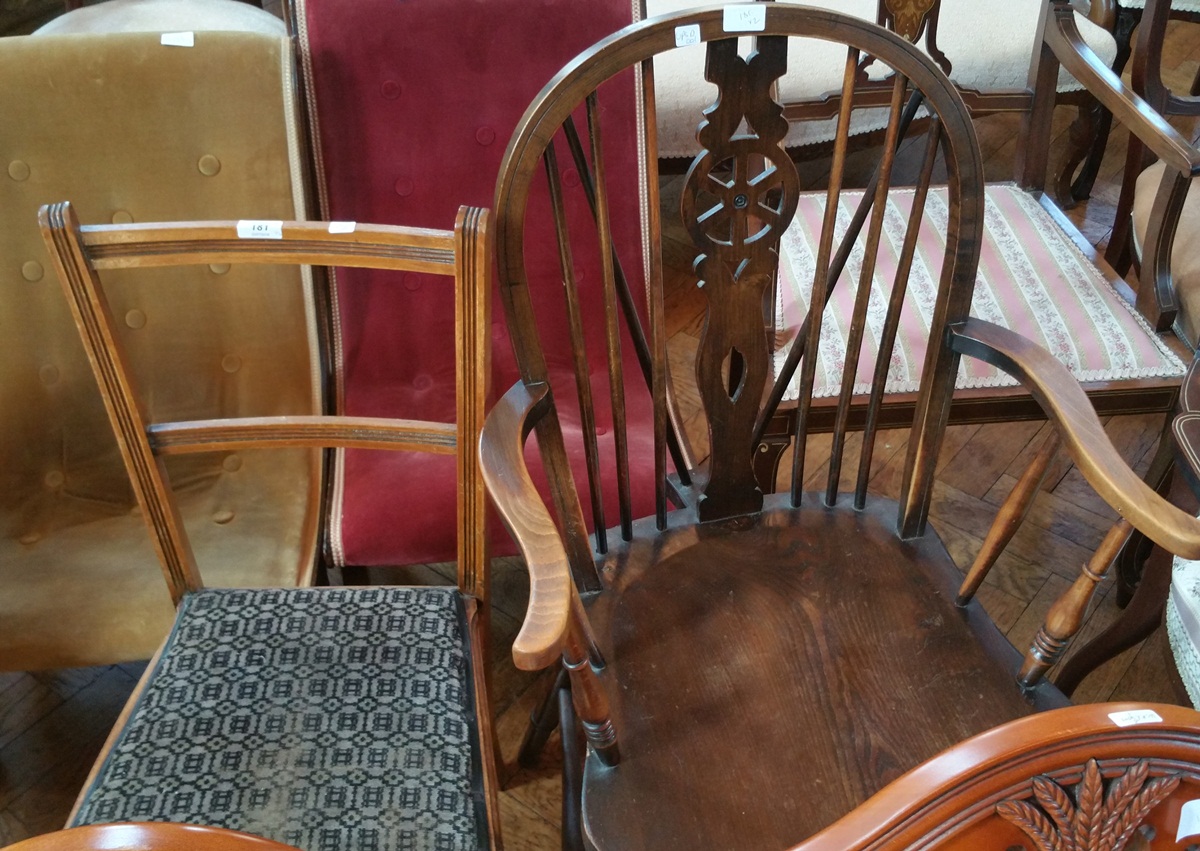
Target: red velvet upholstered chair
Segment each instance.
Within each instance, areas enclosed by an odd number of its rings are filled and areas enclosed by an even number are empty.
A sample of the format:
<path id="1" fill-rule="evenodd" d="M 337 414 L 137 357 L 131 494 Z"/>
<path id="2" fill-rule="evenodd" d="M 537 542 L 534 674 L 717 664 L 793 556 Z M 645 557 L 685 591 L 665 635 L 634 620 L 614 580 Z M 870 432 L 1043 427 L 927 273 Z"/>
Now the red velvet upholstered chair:
<path id="1" fill-rule="evenodd" d="M 321 0 L 295 0 L 292 11 L 307 92 L 311 133 L 316 152 L 322 217 L 428 227 L 447 220 L 459 203 L 489 205 L 506 143 L 526 107 L 557 68 L 586 45 L 630 23 L 638 3 L 625 0 L 588 2 L 507 0 L 483 3 L 472 0 L 361 0 L 352 4 Z M 385 289 L 386 272 L 338 269 L 332 277 L 333 363 L 337 410 L 346 414 L 443 418 L 454 414 L 451 350 L 428 342 L 453 333 L 442 297 L 417 274 L 406 274 L 401 287 Z M 393 457 L 379 461 L 348 450 L 336 465 L 328 547 L 334 565 L 398 564 L 449 559 L 453 552 L 453 489 L 438 487 L 445 459 Z M 613 165 L 627 176 L 628 190 L 613 213 L 617 244 L 629 246 L 628 257 L 639 257 L 637 169 L 633 160 Z M 638 132 L 632 77 L 626 93 L 605 103 L 612 134 Z M 496 316 L 494 386 L 509 386 L 517 376 L 502 318 Z M 561 287 L 554 246 L 537 247 L 545 274 L 532 285 L 536 293 Z M 565 331 L 547 344 L 551 357 L 568 370 L 571 352 Z M 409 508 L 399 522 L 375 494 L 393 489 Z M 641 287 L 641 265 L 625 268 L 632 291 Z M 599 275 L 599 256 L 580 258 L 588 274 Z M 501 549 L 511 552 L 511 544 L 497 525 L 493 538 Z M 578 168 L 568 180 L 567 192 L 581 193 Z"/>

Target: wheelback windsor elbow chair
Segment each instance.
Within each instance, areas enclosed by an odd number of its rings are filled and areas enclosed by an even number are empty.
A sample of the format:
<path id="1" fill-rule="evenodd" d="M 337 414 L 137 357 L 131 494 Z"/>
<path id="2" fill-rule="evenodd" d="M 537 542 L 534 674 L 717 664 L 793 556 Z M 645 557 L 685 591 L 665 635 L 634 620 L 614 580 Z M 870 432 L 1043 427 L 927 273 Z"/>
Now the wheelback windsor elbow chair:
<path id="1" fill-rule="evenodd" d="M 490 232 L 486 210 L 462 207 L 453 232 L 344 223 L 255 221 L 80 227 L 68 203 L 41 208 L 41 228 L 82 337 L 177 612 L 173 629 L 139 685 L 80 797 L 71 825 L 133 820 L 190 822 L 251 832 L 305 849 L 403 847 L 473 848 L 498 844 L 496 760 L 487 683 L 489 602 L 484 490 L 475 449 L 486 400 L 489 370 Z M 438 274 L 455 286 L 456 336 L 457 422 L 299 415 L 166 423 L 148 421 L 135 377 L 129 370 L 97 270 L 198 264 L 302 264 L 358 266 Z M 246 449 L 346 446 L 434 453 L 457 456 L 458 587 L 205 589 L 181 518 L 179 503 L 187 499 L 186 481 L 171 483 L 174 456 L 210 452 L 235 462 Z M 252 535 L 253 511 L 234 518 Z"/>
<path id="2" fill-rule="evenodd" d="M 510 144 L 496 193 L 498 265 L 502 297 L 522 378 L 492 409 L 481 440 L 482 471 L 493 499 L 526 559 L 531 578 L 530 608 L 512 651 L 522 669 L 564 665 L 589 746 L 582 782 L 583 830 L 597 848 L 787 847 L 826 827 L 900 775 L 972 735 L 1066 700 L 1043 676 L 1075 629 L 1104 566 L 1134 525 L 1171 548 L 1200 551 L 1200 523 L 1164 502 L 1121 461 L 1078 383 L 1051 354 L 1006 328 L 968 316 L 984 227 L 983 175 L 978 144 L 960 96 L 941 71 L 909 43 L 861 19 L 784 4 L 736 4 L 638 23 L 593 46 L 566 66 L 532 103 Z M 1058 426 L 1063 442 L 1093 487 L 1124 514 L 1022 658 L 985 614 L 927 521 L 934 469 L 963 353 L 1015 374 Z M 866 395 L 866 430 L 853 494 L 839 492 L 842 449 L 835 447 L 824 492 L 804 494 L 806 430 L 815 376 L 830 335 L 805 337 L 790 493 L 765 496 L 754 472 L 755 429 L 766 409 L 772 350 L 766 300 L 780 261 L 780 241 L 803 206 L 816 232 L 812 301 L 852 331 L 837 371 L 836 434 L 843 437 L 856 393 Z M 707 308 L 694 377 L 668 361 L 664 301 L 665 230 L 659 214 L 653 57 L 696 41 L 707 45 L 706 79 L 717 88 L 712 105 L 695 117 L 701 150 L 688 171 L 680 209 Z M 639 333 L 622 327 L 609 217 L 608 156 L 625 139 L 604 136 L 603 89 L 636 86 L 644 99 L 645 297 L 637 305 L 652 363 L 650 387 L 626 377 L 623 356 Z M 887 68 L 889 123 L 865 224 L 865 252 L 854 272 L 882 292 L 826 299 L 839 242 L 839 194 L 858 69 L 867 59 Z M 782 146 L 788 123 L 771 95 L 773 83 L 817 41 L 842 44 L 843 86 L 829 190 L 810 197 Z M 891 346 L 911 291 L 928 302 L 929 322 L 904 470 L 889 498 L 866 494 L 885 380 L 901 352 Z M 680 441 L 668 399 L 698 398 L 711 451 L 703 465 L 667 461 Z M 891 186 L 903 114 L 917 102 L 930 113 L 915 186 Z M 585 121 L 592 193 L 564 191 L 557 150 L 571 146 L 576 120 Z M 538 339 L 564 317 L 576 340 L 571 358 L 549 357 Z M 631 478 L 652 468 L 656 508 L 650 517 L 634 518 Z M 608 529 L 599 471 L 615 465 L 619 522 Z M 881 318 L 883 358 L 858 357 L 867 314 Z M 553 512 L 539 494 L 527 457 L 527 436 L 535 435 Z M 559 245 L 559 261 L 550 269 L 531 261 L 527 246 L 544 241 Z M 575 257 L 598 252 L 605 274 L 580 281 Z M 612 430 L 616 464 L 601 458 L 594 435 Z M 564 305 L 542 297 L 545 276 L 561 280 Z M 931 274 L 916 274 L 918 252 L 930 254 Z M 945 189 L 930 186 L 937 167 L 947 176 Z M 739 55 L 739 37 L 754 38 L 749 55 Z M 579 305 L 599 302 L 599 315 L 585 315 Z"/>

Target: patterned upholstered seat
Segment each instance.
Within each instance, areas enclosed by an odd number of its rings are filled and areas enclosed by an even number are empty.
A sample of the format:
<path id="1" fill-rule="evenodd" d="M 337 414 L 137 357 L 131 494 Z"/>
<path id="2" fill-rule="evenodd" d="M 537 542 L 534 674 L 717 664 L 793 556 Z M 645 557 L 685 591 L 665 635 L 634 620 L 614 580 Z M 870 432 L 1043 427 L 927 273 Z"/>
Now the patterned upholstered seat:
<path id="1" fill-rule="evenodd" d="M 349 589 L 209 590 L 187 596 L 180 606 L 177 621 L 127 720 L 73 820 L 73 825 L 120 821 L 173 821 L 238 829 L 307 849 L 386 851 L 393 849 L 474 849 L 486 844 L 483 790 L 471 781 L 480 756 L 473 732 L 475 705 L 467 669 L 462 603 L 455 588 L 365 588 Z"/>
<path id="2" fill-rule="evenodd" d="M 989 185 L 986 190 L 985 234 L 971 314 L 1016 331 L 1054 353 L 1081 384 L 1145 378 L 1181 380 L 1186 366 L 1153 332 L 1148 324 L 1099 272 L 1035 199 L 1013 185 Z M 944 232 L 925 226 L 914 262 L 886 387 L 888 393 L 913 393 L 918 388 L 938 271 L 928 265 L 944 247 Z M 812 235 L 818 231 L 825 204 L 824 192 L 802 196 L 796 218 L 782 240 L 777 318 L 777 365 L 782 363 L 809 301 L 817 251 Z M 895 276 L 900 246 L 886 232 L 905 226 L 913 192 L 900 189 L 890 192 L 884 239 L 874 277 L 875 284 L 857 383 L 865 390 L 870 382 L 886 305 L 883 296 Z M 837 311 L 827 311 L 822 330 L 822 351 L 813 392 L 818 397 L 833 396 L 840 378 L 849 328 L 836 322 Z M 1019 383 L 1005 372 L 976 359 L 962 360 L 956 389 L 1015 387 Z M 857 291 L 863 248 L 860 240 L 834 293 L 838 304 L 852 305 Z M 846 191 L 840 197 L 839 238 L 863 193 Z M 945 220 L 945 190 L 929 194 L 927 220 Z M 799 378 L 797 374 L 785 399 L 796 399 Z"/>

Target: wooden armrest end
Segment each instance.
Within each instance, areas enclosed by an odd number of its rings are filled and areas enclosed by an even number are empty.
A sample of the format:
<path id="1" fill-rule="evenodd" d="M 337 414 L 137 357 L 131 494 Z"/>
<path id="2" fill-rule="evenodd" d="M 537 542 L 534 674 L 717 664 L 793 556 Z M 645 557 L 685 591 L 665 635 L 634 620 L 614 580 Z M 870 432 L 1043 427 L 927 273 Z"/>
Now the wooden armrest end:
<path id="1" fill-rule="evenodd" d="M 499 400 L 486 419 L 481 435 L 479 449 L 483 477 L 489 493 L 502 519 L 524 556 L 530 577 L 530 597 L 525 619 L 511 649 L 515 664 L 521 669 L 538 670 L 558 662 L 568 632 L 573 586 L 566 553 L 557 528 L 532 481 L 524 460 L 524 443 L 530 431 L 550 404 L 549 388 L 543 383 L 532 388 L 519 381 Z"/>
<path id="2" fill-rule="evenodd" d="M 1200 172 L 1200 153 L 1153 108 L 1112 72 L 1085 42 L 1079 33 L 1071 7 L 1052 9 L 1053 19 L 1047 22 L 1045 41 L 1062 65 L 1123 124 L 1161 159 L 1180 172 L 1193 175 Z"/>
<path id="3" fill-rule="evenodd" d="M 958 352 L 978 358 L 994 365 L 1017 378 L 1039 403 L 1058 429 L 1064 445 L 1085 478 L 1095 491 L 1121 515 L 1153 541 L 1171 552 L 1191 559 L 1200 558 L 1200 520 L 1185 513 L 1154 492 L 1129 466 L 1111 443 L 1089 399 L 1070 372 L 1046 350 L 1016 333 L 980 319 L 972 318 L 950 328 L 952 347 Z"/>

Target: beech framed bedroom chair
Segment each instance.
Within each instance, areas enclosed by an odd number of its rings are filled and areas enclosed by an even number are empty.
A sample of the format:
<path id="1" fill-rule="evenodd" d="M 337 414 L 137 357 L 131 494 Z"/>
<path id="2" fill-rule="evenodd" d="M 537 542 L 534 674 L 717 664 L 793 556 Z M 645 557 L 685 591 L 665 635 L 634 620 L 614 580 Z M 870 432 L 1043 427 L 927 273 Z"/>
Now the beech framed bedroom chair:
<path id="1" fill-rule="evenodd" d="M 35 222 L 39 206 L 71 196 L 85 220 L 99 222 L 181 221 L 230 216 L 307 219 L 300 117 L 293 99 L 296 73 L 284 25 L 270 14 L 233 0 L 191 3 L 192 47 L 164 45 L 160 33 L 90 32 L 0 38 L 0 107 L 5 158 L 0 167 L 0 265 L 4 286 L 0 309 L 3 414 L 0 418 L 0 587 L 0 670 L 77 667 L 150 658 L 174 619 L 101 399 Z M 105 272 L 122 337 L 151 414 L 168 420 L 321 410 L 326 396 L 320 382 L 318 293 L 305 268 L 255 266 L 230 270 L 217 264 L 171 271 L 170 297 L 152 283 L 133 294 L 122 271 Z M 207 459 L 194 459 L 190 479 L 197 545 L 240 554 L 242 561 L 218 566 L 213 581 L 245 585 L 310 585 L 317 568 L 322 476 L 317 453 L 302 449 L 252 459 L 235 472 Z M 259 536 L 244 540 L 218 513 L 256 512 Z M 244 364 L 269 350 L 277 368 L 243 369 Z M 177 344 L 177 361 L 165 362 L 155 352 L 166 342 Z M 219 341 L 200 330 L 211 322 L 227 328 Z M 195 365 L 192 381 L 175 378 Z M 225 31 L 202 31 L 202 20 Z M 285 559 L 277 548 L 285 541 L 291 550 Z"/>
<path id="2" fill-rule="evenodd" d="M 610 36 L 572 60 L 533 101 L 510 144 L 495 197 L 500 291 L 522 376 L 488 415 L 480 448 L 487 489 L 529 565 L 531 602 L 512 654 L 521 669 L 564 667 L 589 746 L 582 772 L 582 831 L 596 848 L 788 847 L 827 827 L 906 772 L 971 736 L 1067 701 L 1043 676 L 1064 646 L 1109 556 L 1134 526 L 1172 548 L 1200 553 L 1200 521 L 1168 505 L 1119 458 L 1080 385 L 1053 355 L 1012 331 L 969 314 L 985 223 L 983 166 L 970 118 L 957 89 L 925 55 L 904 40 L 862 19 L 787 4 L 733 4 L 642 22 Z M 1089 483 L 1124 515 L 1027 651 L 1013 648 L 990 621 L 927 521 L 934 469 L 964 354 L 1015 374 L 1046 410 Z M 885 341 L 894 339 L 906 290 L 932 302 L 904 469 L 886 495 L 868 494 L 865 474 L 844 494 L 839 486 L 842 450 L 835 447 L 821 493 L 801 493 L 812 390 L 828 339 L 807 336 L 790 492 L 765 496 L 752 463 L 771 373 L 772 337 L 765 309 L 790 224 L 801 215 L 816 217 L 815 304 L 859 331 L 868 312 L 882 312 Z M 882 299 L 825 297 L 839 235 L 834 228 L 853 99 L 842 97 L 829 190 L 801 193 L 801 170 L 783 149 L 788 123 L 771 95 L 774 82 L 817 41 L 842 43 L 843 93 L 851 91 L 865 55 L 892 70 L 888 124 L 860 273 L 884 281 Z M 702 148 L 684 183 L 680 214 L 707 312 L 694 364 L 668 363 L 663 272 L 667 227 L 659 213 L 653 59 L 681 43 L 706 43 L 705 78 L 716 86 L 713 104 L 692 119 Z M 635 290 L 653 364 L 650 389 L 625 369 L 631 336 L 622 324 L 611 239 L 609 155 L 631 140 L 606 131 L 602 104 L 609 87 L 639 86 L 646 104 L 640 165 L 647 176 L 645 290 Z M 844 437 L 858 377 L 866 375 L 868 413 L 858 471 L 869 469 L 887 373 L 895 355 L 858 360 L 858 333 L 845 354 L 835 414 L 838 438 Z M 901 118 L 916 92 L 930 115 L 914 187 L 890 185 Z M 692 399 L 711 448 L 703 465 L 671 462 L 672 397 Z M 584 121 L 593 192 L 568 191 L 560 173 L 575 121 Z M 573 358 L 550 357 L 539 338 L 565 326 L 574 333 Z M 653 470 L 654 514 L 634 512 L 633 479 Z M 591 252 L 606 263 L 603 277 L 579 279 L 574 260 Z M 618 514 L 605 514 L 603 467 L 616 467 Z M 560 257 L 548 266 L 530 258 L 527 245 L 557 245 Z M 615 454 L 601 453 L 594 435 L 601 427 L 615 435 Z M 918 250 L 931 255 L 931 275 L 913 275 Z M 546 278 L 562 282 L 560 299 L 547 298 Z M 885 234 L 885 216 L 902 220 L 899 235 Z M 946 189 L 931 188 L 934 173 L 946 174 Z M 743 59 L 738 38 L 754 38 Z M 930 246 L 927 227 L 945 238 Z"/>
<path id="3" fill-rule="evenodd" d="M 178 615 L 171 632 L 135 691 L 76 805 L 71 826 L 116 821 L 177 821 L 243 830 L 313 851 L 320 848 L 475 847 L 498 845 L 496 760 L 487 684 L 489 583 L 484 491 L 475 448 L 488 391 L 491 245 L 487 211 L 463 206 L 452 232 L 344 223 L 251 221 L 80 226 L 68 203 L 42 208 L 41 227 L 87 351 Z M 372 267 L 437 275 L 453 295 L 457 331 L 452 339 L 429 342 L 454 348 L 458 391 L 457 422 L 299 415 L 164 422 L 149 419 L 116 327 L 119 315 L 97 273 L 116 268 L 132 270 L 199 264 L 301 264 Z M 192 493 L 185 463 L 193 453 L 206 453 L 234 471 L 249 449 L 342 446 L 435 453 L 456 458 L 458 575 L 457 587 L 205 588 L 181 515 Z M 253 505 L 230 519 L 250 536 L 260 513 Z M 177 354 L 167 341 L 156 356 L 174 363 Z M 404 503 L 383 491 L 376 496 L 403 513 Z M 246 370 L 271 354 L 247 351 Z"/>

